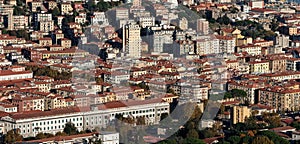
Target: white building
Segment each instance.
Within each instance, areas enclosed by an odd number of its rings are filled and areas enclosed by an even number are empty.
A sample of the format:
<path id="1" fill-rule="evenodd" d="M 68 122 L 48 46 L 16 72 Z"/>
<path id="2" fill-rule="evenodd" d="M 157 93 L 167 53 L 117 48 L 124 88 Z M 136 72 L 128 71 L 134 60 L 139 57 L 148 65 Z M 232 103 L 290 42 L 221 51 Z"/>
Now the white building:
<path id="1" fill-rule="evenodd" d="M 119 133 L 113 132 L 101 131 L 99 134 L 99 139 L 101 139 L 101 143 L 104 144 L 119 144 Z"/>
<path id="2" fill-rule="evenodd" d="M 67 108 L 63 109 L 59 109 L 51 111 L 33 111 L 13 113 L 13 114 L 7 116 L 1 117 L 1 123 L 3 123 L 7 126 L 4 129 L 4 133 L 12 129 L 20 129 L 20 134 L 25 137 L 29 137 L 34 136 L 39 133 L 49 133 L 54 134 L 60 131 L 63 131 L 64 127 L 67 122 L 72 122 L 79 131 L 83 130 L 83 117 L 81 113 L 79 108 Z"/>
<path id="3" fill-rule="evenodd" d="M 94 16 L 91 17 L 91 24 L 94 25 L 99 24 L 104 25 L 108 25 L 108 19 L 106 17 L 104 12 L 94 12 Z"/>
<path id="4" fill-rule="evenodd" d="M 172 36 L 173 32 L 173 30 L 161 30 L 157 31 L 154 31 L 153 38 L 153 50 L 149 50 L 151 51 L 160 53 L 163 52 L 164 44 L 172 44 L 173 42 Z"/>
<path id="5" fill-rule="evenodd" d="M 222 53 L 234 53 L 235 47 L 235 38 L 230 36 L 223 36 L 217 35 L 216 38 L 219 39 L 220 51 Z"/>
<path id="6" fill-rule="evenodd" d="M 162 102 L 162 99 L 150 99 L 152 100 L 136 101 L 117 101 L 105 103 L 106 104 L 95 105 L 91 107 L 91 110 L 84 110 L 77 107 L 71 107 L 59 109 L 48 111 L 33 111 L 13 113 L 11 114 L 5 113 L 1 114 L 0 121 L 0 125 L 4 125 L 3 130 L 4 135 L 8 131 L 12 129 L 20 129 L 20 134 L 24 137 L 28 137 L 35 136 L 39 133 L 49 133 L 54 134 L 60 131 L 63 131 L 65 124 L 69 122 L 73 123 L 79 131 L 89 128 L 90 129 L 106 127 L 113 120 L 117 114 L 127 117 L 129 116 L 134 118 L 141 117 L 145 117 L 146 124 L 157 124 L 160 120 L 161 115 L 165 113 L 169 114 L 169 103 L 165 102 Z M 105 143 L 116 142 L 119 138 L 116 133 L 112 134 L 104 133 L 101 137 Z"/>
<path id="7" fill-rule="evenodd" d="M 213 36 L 203 36 L 199 37 L 196 41 L 196 54 L 201 55 L 205 55 L 209 54 L 220 53 L 220 43 L 219 39 L 218 39 Z"/>
<path id="8" fill-rule="evenodd" d="M 131 75 L 124 72 L 114 71 L 114 72 L 107 74 L 104 75 L 104 81 L 107 82 L 115 84 L 120 84 L 122 82 L 127 82 L 129 80 L 130 76 Z"/>
<path id="9" fill-rule="evenodd" d="M 11 80 L 22 79 L 26 79 L 33 78 L 33 73 L 30 71 L 17 71 L 5 70 L 1 70 L 0 73 L 0 81 Z"/>
<path id="10" fill-rule="evenodd" d="M 155 18 L 153 17 L 140 17 L 139 19 L 139 23 L 142 28 L 154 26 L 155 24 Z"/>

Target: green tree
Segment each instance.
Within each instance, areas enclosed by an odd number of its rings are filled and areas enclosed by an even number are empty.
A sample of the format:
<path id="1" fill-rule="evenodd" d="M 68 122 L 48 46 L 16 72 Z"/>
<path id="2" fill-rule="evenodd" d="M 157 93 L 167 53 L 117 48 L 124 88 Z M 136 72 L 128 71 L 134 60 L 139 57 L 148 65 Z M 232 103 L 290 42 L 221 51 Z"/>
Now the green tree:
<path id="1" fill-rule="evenodd" d="M 64 132 L 60 132 L 60 131 L 56 133 L 55 136 L 66 136 L 68 135 Z"/>
<path id="2" fill-rule="evenodd" d="M 273 141 L 271 141 L 268 137 L 264 136 L 259 136 L 255 137 L 255 138 L 252 143 L 253 144 L 274 144 Z"/>
<path id="3" fill-rule="evenodd" d="M 197 138 L 187 138 L 183 140 L 182 143 L 183 144 L 205 144 L 203 141 Z"/>
<path id="4" fill-rule="evenodd" d="M 281 120 L 280 122 L 280 118 L 279 114 L 275 113 L 263 113 L 262 116 L 263 121 L 264 121 L 269 124 L 270 129 L 271 128 L 278 127 L 282 124 L 280 124 Z"/>
<path id="5" fill-rule="evenodd" d="M 21 15 L 25 15 L 26 13 L 24 9 L 18 6 L 14 6 L 13 13 L 13 15 L 17 15 L 17 16 Z"/>
<path id="6" fill-rule="evenodd" d="M 70 122 L 68 122 L 67 124 L 66 122 L 63 132 L 64 132 L 68 135 L 73 135 L 78 134 L 78 131 L 74 124 Z"/>
<path id="7" fill-rule="evenodd" d="M 298 130 L 300 130 L 300 123 L 296 121 L 292 123 L 291 126 L 297 129 Z"/>
<path id="8" fill-rule="evenodd" d="M 198 139 L 199 137 L 199 135 L 196 129 L 190 129 L 187 134 L 187 138 L 193 138 Z"/>
<path id="9" fill-rule="evenodd" d="M 47 138 L 54 137 L 54 135 L 49 133 L 38 133 L 35 138 L 36 139 L 42 139 Z"/>
<path id="10" fill-rule="evenodd" d="M 52 16 L 55 17 L 59 16 L 60 15 L 60 11 L 58 7 L 55 7 L 52 11 L 51 9 Z"/>
<path id="11" fill-rule="evenodd" d="M 4 143 L 14 143 L 18 141 L 22 141 L 23 138 L 22 135 L 19 134 L 19 131 L 21 130 L 17 129 L 15 130 L 11 130 L 7 132 L 8 133 L 4 135 Z"/>
<path id="12" fill-rule="evenodd" d="M 257 135 L 264 136 L 268 137 L 270 140 L 274 142 L 274 144 L 289 144 L 289 141 L 279 136 L 275 133 L 271 131 L 261 131 L 257 133 Z"/>
<path id="13" fill-rule="evenodd" d="M 232 144 L 236 144 L 240 143 L 241 139 L 239 136 L 230 136 L 228 139 L 228 141 Z"/>

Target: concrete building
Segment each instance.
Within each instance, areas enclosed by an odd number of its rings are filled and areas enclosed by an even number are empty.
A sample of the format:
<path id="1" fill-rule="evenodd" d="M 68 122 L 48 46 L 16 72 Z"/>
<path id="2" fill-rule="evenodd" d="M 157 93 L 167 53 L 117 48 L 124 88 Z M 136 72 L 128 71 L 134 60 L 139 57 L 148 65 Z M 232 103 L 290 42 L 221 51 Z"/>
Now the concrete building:
<path id="1" fill-rule="evenodd" d="M 39 24 L 39 30 L 45 32 L 53 31 L 54 29 L 54 21 L 52 20 L 50 21 L 40 21 Z"/>
<path id="2" fill-rule="evenodd" d="M 276 39 L 276 45 L 277 45 L 284 48 L 289 47 L 289 43 L 290 39 L 289 41 L 289 36 L 287 36 L 280 34 L 282 35 L 277 36 Z"/>
<path id="3" fill-rule="evenodd" d="M 28 26 L 28 17 L 26 16 L 13 16 L 13 21 L 12 19 L 13 25 L 13 29 L 17 30 L 24 29 Z"/>
<path id="4" fill-rule="evenodd" d="M 264 1 L 262 0 L 251 0 L 249 4 L 249 6 L 252 8 L 250 9 L 260 8 L 264 8 Z"/>
<path id="5" fill-rule="evenodd" d="M 236 41 L 235 43 L 235 38 L 231 36 L 224 36 L 216 35 L 216 38 L 219 39 L 220 52 L 223 53 L 234 53 L 235 51 L 235 47 Z"/>
<path id="6" fill-rule="evenodd" d="M 116 18 L 117 20 L 124 19 L 128 19 L 129 17 L 129 10 L 126 8 L 118 8 L 114 11 L 116 11 Z"/>
<path id="7" fill-rule="evenodd" d="M 209 32 L 209 22 L 205 19 L 198 19 L 197 22 L 197 32 L 201 32 L 202 34 L 207 35 Z"/>
<path id="8" fill-rule="evenodd" d="M 217 37 L 211 36 L 201 36 L 203 37 L 199 37 L 196 41 L 196 54 L 199 55 L 204 55 L 211 54 L 220 53 L 220 43 L 219 39 L 215 38 Z"/>
<path id="9" fill-rule="evenodd" d="M 136 24 L 127 24 L 123 26 L 123 51 L 127 56 L 137 58 L 141 57 L 141 42 L 142 42 L 140 34 L 140 26 Z"/>
<path id="10" fill-rule="evenodd" d="M 155 24 L 155 18 L 153 17 L 140 17 L 138 21 L 139 21 L 139 23 L 142 28 L 154 26 Z"/>

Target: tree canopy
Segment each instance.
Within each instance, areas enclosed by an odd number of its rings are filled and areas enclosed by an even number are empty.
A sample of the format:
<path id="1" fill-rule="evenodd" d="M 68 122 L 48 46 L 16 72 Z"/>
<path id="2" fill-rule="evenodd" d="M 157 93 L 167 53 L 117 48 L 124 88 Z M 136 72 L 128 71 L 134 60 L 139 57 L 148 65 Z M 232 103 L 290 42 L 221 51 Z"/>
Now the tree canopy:
<path id="1" fill-rule="evenodd" d="M 69 135 L 74 135 L 79 133 L 77 129 L 73 123 L 70 122 L 66 123 L 63 131 L 63 132 Z"/>

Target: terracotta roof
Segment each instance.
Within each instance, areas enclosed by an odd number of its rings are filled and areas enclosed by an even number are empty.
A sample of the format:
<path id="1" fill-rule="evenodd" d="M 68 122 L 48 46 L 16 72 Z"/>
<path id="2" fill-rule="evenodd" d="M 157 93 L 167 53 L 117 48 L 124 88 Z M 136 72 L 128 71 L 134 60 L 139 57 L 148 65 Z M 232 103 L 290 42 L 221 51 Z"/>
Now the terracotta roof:
<path id="1" fill-rule="evenodd" d="M 50 111 L 37 111 L 39 110 L 34 111 L 30 111 L 14 113 L 9 116 L 12 117 L 12 118 L 17 120 L 20 119 L 26 119 L 30 118 L 43 117 L 57 115 L 63 115 L 69 113 L 73 113 L 80 112 L 80 109 L 77 107 L 66 107 L 68 108 L 54 109 Z"/>

